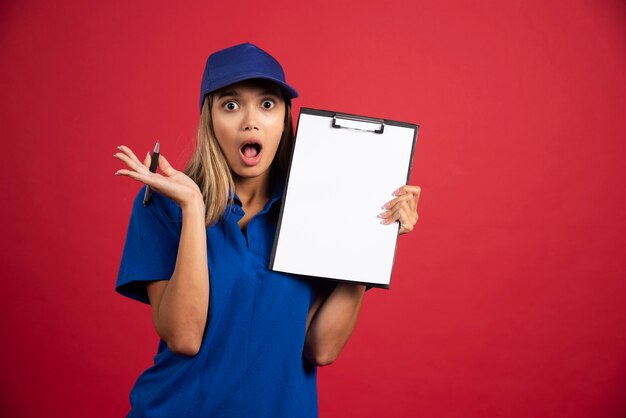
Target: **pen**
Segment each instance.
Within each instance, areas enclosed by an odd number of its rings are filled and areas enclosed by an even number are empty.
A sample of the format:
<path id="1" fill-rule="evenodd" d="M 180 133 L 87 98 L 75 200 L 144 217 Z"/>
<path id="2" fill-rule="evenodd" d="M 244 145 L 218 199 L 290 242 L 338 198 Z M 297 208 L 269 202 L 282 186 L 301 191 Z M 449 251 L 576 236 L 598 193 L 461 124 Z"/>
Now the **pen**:
<path id="1" fill-rule="evenodd" d="M 160 144 L 158 138 L 151 157 L 151 163 L 149 169 L 150 172 L 155 173 L 157 169 L 159 156 Z M 144 207 L 148 207 L 152 200 L 151 195 L 151 191 L 150 187 L 146 185 L 146 188 L 144 196 L 143 203 Z"/>

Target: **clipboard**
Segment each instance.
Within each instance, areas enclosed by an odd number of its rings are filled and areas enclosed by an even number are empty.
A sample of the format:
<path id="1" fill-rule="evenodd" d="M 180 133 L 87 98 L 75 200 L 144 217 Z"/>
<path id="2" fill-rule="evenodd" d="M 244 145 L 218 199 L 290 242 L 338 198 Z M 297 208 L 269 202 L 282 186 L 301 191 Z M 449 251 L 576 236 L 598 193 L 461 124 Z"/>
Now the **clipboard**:
<path id="1" fill-rule="evenodd" d="M 394 198 L 392 192 L 409 181 L 412 161 L 419 126 L 414 124 L 301 107 L 296 132 L 295 141 L 270 262 L 270 269 L 275 271 L 363 284 L 374 287 L 389 288 L 397 243 L 399 224 L 383 225 L 377 215 L 384 211 L 382 205 Z"/>

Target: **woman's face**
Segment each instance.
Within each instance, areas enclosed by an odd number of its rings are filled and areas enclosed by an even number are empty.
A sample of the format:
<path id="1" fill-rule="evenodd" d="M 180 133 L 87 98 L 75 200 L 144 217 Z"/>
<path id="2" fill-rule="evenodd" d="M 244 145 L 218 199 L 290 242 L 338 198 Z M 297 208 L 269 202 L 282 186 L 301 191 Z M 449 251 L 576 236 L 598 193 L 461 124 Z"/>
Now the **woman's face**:
<path id="1" fill-rule="evenodd" d="M 219 144 L 235 177 L 252 178 L 267 174 L 274 158 L 284 130 L 286 106 L 279 89 L 271 83 L 248 81 L 226 87 L 213 94 L 211 113 L 213 129 Z"/>

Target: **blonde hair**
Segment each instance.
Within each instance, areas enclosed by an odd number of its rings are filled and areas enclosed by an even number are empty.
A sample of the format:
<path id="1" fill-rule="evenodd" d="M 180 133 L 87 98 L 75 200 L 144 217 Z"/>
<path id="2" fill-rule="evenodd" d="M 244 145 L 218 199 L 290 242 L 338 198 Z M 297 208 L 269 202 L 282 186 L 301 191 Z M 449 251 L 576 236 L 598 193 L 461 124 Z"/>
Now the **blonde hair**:
<path id="1" fill-rule="evenodd" d="M 211 117 L 212 95 L 207 95 L 204 100 L 197 132 L 197 142 L 196 149 L 184 171 L 199 187 L 202 194 L 206 209 L 205 222 L 208 227 L 222 219 L 228 205 L 233 203 L 233 199 L 235 188 L 232 174 L 226 158 L 223 153 L 215 135 Z M 291 107 L 289 102 L 285 101 L 285 112 L 284 130 L 275 156 L 271 168 L 271 175 L 286 179 L 294 141 L 292 127 Z"/>

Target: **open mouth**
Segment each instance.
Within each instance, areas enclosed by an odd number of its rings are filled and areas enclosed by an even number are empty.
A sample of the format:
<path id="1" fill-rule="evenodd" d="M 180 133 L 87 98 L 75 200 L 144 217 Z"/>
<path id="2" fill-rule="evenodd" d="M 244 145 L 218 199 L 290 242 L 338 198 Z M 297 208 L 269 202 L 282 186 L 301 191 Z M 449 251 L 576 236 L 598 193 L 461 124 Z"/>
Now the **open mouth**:
<path id="1" fill-rule="evenodd" d="M 241 156 L 244 163 L 249 166 L 253 166 L 257 164 L 260 160 L 261 153 L 262 151 L 262 147 L 260 143 L 252 141 L 248 141 L 241 146 L 240 151 Z"/>
<path id="2" fill-rule="evenodd" d="M 249 158 L 251 159 L 257 157 L 261 150 L 261 148 L 260 144 L 256 143 L 245 143 L 241 148 L 241 153 L 244 157 Z"/>

